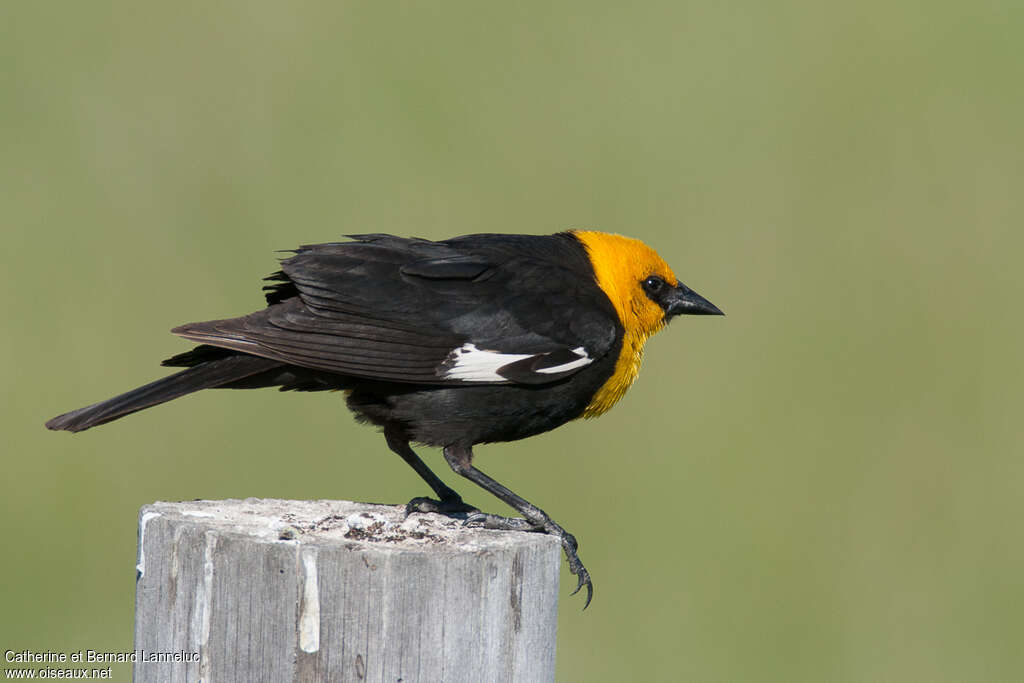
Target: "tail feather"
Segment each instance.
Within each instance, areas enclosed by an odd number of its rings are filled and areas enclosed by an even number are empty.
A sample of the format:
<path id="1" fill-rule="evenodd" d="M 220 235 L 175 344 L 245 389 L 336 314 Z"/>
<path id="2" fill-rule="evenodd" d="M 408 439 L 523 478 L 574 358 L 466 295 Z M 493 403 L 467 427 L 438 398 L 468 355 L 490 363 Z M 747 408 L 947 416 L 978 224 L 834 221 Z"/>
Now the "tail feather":
<path id="1" fill-rule="evenodd" d="M 52 430 L 79 432 L 111 421 L 199 390 L 224 386 L 250 377 L 281 365 L 278 361 L 249 355 L 233 355 L 219 359 L 207 361 L 104 401 L 57 416 L 46 422 L 46 427 Z"/>

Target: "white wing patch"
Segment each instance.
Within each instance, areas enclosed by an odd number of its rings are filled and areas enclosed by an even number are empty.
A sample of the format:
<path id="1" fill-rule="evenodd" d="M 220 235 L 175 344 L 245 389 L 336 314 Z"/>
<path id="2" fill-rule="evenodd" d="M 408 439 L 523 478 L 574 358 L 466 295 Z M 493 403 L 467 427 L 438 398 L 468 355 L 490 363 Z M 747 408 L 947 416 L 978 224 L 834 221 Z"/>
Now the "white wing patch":
<path id="1" fill-rule="evenodd" d="M 571 352 L 579 357 L 574 360 L 551 367 L 540 368 L 536 371 L 543 374 L 556 374 L 569 371 L 590 364 L 593 360 L 588 354 L 584 347 L 577 347 Z"/>
<path id="2" fill-rule="evenodd" d="M 478 349 L 475 344 L 467 343 L 461 347 L 453 350 L 446 362 L 448 367 L 443 376 L 447 379 L 455 379 L 465 381 L 496 382 L 503 382 L 508 381 L 496 372 L 502 367 L 510 363 L 529 358 L 532 354 L 509 354 Z"/>
<path id="3" fill-rule="evenodd" d="M 511 364 L 528 359 L 543 359 L 549 353 L 533 354 L 513 354 L 478 349 L 475 344 L 467 343 L 451 352 L 445 363 L 444 378 L 470 382 L 509 382 L 510 380 L 498 373 L 501 369 Z M 536 369 L 537 374 L 551 375 L 571 371 L 594 362 L 584 347 L 577 347 L 571 351 L 575 358 L 557 365 Z"/>

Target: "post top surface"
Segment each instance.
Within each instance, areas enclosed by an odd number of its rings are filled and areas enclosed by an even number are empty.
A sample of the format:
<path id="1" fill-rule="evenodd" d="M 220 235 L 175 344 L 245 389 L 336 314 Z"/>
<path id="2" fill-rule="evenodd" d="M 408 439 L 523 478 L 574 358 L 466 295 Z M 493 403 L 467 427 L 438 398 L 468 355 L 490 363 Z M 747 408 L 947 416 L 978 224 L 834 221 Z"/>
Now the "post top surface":
<path id="1" fill-rule="evenodd" d="M 558 544 L 557 538 L 541 533 L 499 531 L 464 526 L 461 520 L 438 514 L 415 513 L 406 518 L 403 506 L 328 500 L 290 500 L 249 498 L 243 499 L 156 502 L 142 507 L 139 514 L 140 529 L 157 516 L 223 533 L 249 537 L 260 542 L 336 546 L 365 546 L 374 550 L 417 551 L 482 551 L 517 545 Z"/>

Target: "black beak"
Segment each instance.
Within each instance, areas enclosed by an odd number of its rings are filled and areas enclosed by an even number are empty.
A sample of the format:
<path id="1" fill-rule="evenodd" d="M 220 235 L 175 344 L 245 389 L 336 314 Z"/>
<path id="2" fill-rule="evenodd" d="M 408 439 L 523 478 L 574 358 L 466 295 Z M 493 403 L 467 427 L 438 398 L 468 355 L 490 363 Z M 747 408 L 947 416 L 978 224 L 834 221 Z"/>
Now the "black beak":
<path id="1" fill-rule="evenodd" d="M 668 316 L 683 314 L 694 315 L 725 315 L 722 311 L 709 301 L 683 284 L 679 282 L 667 295 L 664 300 L 664 307 Z"/>

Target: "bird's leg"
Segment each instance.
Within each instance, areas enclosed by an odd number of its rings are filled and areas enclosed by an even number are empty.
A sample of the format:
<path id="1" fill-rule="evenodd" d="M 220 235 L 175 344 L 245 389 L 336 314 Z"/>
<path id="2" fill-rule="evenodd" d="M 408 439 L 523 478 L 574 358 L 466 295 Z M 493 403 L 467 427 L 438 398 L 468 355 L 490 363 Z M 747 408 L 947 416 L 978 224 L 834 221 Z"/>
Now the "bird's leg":
<path id="1" fill-rule="evenodd" d="M 389 448 L 398 455 L 415 470 L 418 475 L 428 484 L 438 497 L 437 500 L 424 497 L 413 498 L 406 506 L 406 515 L 415 512 L 435 512 L 443 514 L 469 514 L 479 512 L 477 508 L 464 502 L 459 494 L 445 484 L 422 460 L 413 450 L 410 446 L 407 438 L 397 431 L 391 428 L 386 428 L 384 434 Z"/>
<path id="2" fill-rule="evenodd" d="M 478 512 L 467 517 L 467 523 L 497 529 L 539 531 L 555 536 L 561 541 L 571 572 L 578 577 L 578 583 L 573 595 L 585 586 L 587 593 L 584 609 L 589 605 L 593 594 L 592 582 L 589 574 L 577 554 L 578 544 L 574 536 L 552 520 L 545 512 L 516 494 L 472 465 L 472 451 L 470 447 L 450 446 L 444 448 L 444 456 L 453 471 L 475 483 L 518 511 L 525 519 L 512 519 Z"/>

